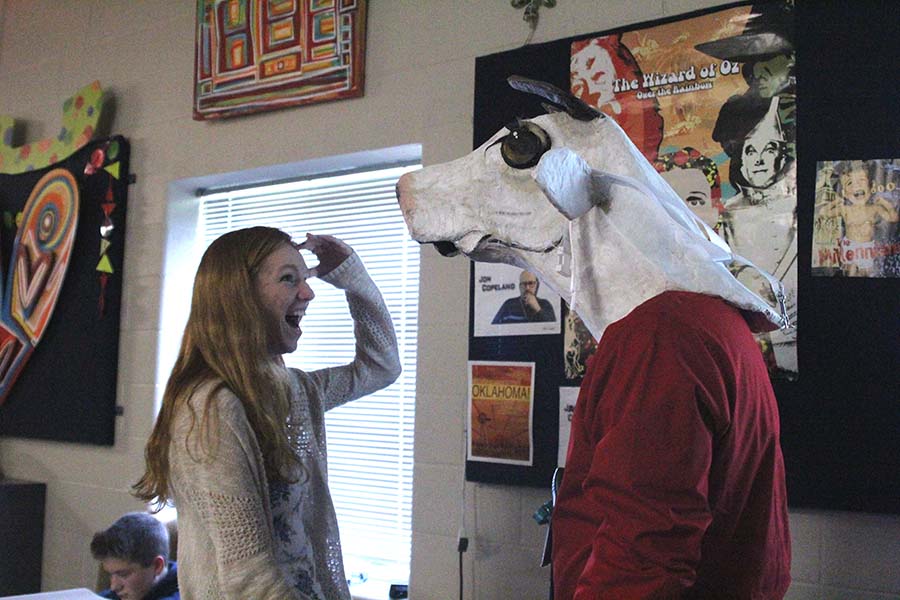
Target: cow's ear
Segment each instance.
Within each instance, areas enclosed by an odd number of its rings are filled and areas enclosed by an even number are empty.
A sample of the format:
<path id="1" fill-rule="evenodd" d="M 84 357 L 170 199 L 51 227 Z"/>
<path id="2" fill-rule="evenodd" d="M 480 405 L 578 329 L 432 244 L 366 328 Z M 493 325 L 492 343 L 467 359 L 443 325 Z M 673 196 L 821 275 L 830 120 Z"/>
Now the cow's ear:
<path id="1" fill-rule="evenodd" d="M 584 160 L 569 148 L 551 149 L 543 155 L 533 174 L 534 179 L 552 205 L 570 220 L 578 219 L 596 205 L 594 195 L 593 170 Z"/>

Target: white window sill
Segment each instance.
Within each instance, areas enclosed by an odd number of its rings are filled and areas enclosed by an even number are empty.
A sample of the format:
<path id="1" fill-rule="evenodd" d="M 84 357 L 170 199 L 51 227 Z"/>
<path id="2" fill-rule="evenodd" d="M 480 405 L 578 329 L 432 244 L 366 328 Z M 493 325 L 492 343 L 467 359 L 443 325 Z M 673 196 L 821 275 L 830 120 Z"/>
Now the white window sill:
<path id="1" fill-rule="evenodd" d="M 350 586 L 351 597 L 355 600 L 391 600 L 389 596 L 389 591 L 391 583 L 398 583 L 395 581 L 386 581 L 374 579 L 369 579 L 368 581 L 354 584 Z"/>

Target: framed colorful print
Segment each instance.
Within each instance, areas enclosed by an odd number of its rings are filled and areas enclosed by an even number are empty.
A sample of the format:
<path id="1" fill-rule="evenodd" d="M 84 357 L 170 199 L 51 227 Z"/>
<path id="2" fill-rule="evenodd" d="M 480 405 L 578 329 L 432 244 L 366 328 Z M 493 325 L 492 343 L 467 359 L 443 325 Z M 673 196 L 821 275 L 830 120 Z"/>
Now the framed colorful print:
<path id="1" fill-rule="evenodd" d="M 365 44 L 367 0 L 197 0 L 193 119 L 198 120 L 217 119 L 307 104 L 362 96 L 364 86 Z"/>

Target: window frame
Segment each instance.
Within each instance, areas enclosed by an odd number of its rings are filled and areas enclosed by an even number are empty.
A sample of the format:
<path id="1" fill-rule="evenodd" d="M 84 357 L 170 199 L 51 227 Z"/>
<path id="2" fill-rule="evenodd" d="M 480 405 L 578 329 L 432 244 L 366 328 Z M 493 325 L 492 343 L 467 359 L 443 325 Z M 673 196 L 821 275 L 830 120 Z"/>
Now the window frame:
<path id="1" fill-rule="evenodd" d="M 173 182 L 169 186 L 166 253 L 164 259 L 162 324 L 160 334 L 158 382 L 164 383 L 170 369 L 165 365 L 174 361 L 187 313 L 191 286 L 199 257 L 205 247 L 194 232 L 199 222 L 201 197 L 224 188 L 235 190 L 267 182 L 282 183 L 289 179 L 308 180 L 315 177 L 316 165 L 304 164 L 302 169 L 295 168 L 302 163 L 266 169 L 267 176 L 260 177 L 260 169 L 221 176 L 198 178 Z M 363 153 L 369 160 L 360 161 L 360 153 L 335 158 L 354 163 L 358 171 L 367 172 L 386 167 L 420 165 L 421 149 L 417 144 L 391 149 L 387 153 L 374 151 Z M 368 583 L 350 588 L 355 597 L 368 597 L 373 589 L 372 583 L 408 583 L 411 555 L 407 552 L 402 576 L 398 576 L 396 567 L 375 564 L 366 575 Z M 412 470 L 412 447 L 414 418 L 410 416 L 409 440 L 408 527 L 408 546 L 411 550 Z M 407 392 L 414 406 L 415 396 L 415 363 L 404 360 L 404 370 L 410 373 Z M 360 570 L 354 562 L 352 553 L 345 552 L 345 564 L 348 578 L 357 579 Z M 354 169 L 331 168 L 322 170 L 321 176 L 345 175 Z M 389 161 L 384 158 L 403 156 L 400 160 Z M 415 336 L 408 343 L 415 349 Z M 315 161 L 321 169 L 323 158 Z M 297 172 L 305 171 L 300 177 L 296 177 Z M 358 168 L 361 162 L 370 164 Z M 284 176 L 292 172 L 294 177 Z M 185 261 L 186 256 L 195 259 Z M 417 299 L 414 303 L 417 315 Z M 418 273 L 415 278 L 418 288 Z M 176 287 L 180 293 L 173 293 Z M 186 287 L 186 279 L 191 282 Z"/>

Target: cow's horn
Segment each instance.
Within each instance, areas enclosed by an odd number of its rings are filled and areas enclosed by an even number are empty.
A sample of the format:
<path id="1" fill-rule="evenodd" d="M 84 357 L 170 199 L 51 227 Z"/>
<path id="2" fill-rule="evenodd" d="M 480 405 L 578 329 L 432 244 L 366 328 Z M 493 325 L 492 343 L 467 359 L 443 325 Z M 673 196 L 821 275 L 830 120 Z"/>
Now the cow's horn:
<path id="1" fill-rule="evenodd" d="M 515 75 L 508 78 L 508 82 L 513 89 L 537 95 L 562 107 L 573 118 L 583 121 L 590 121 L 604 115 L 572 94 L 564 91 L 551 84 Z"/>

